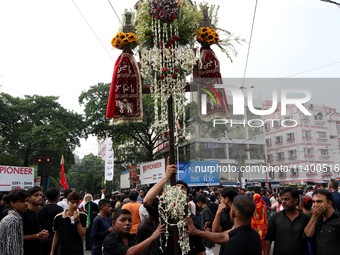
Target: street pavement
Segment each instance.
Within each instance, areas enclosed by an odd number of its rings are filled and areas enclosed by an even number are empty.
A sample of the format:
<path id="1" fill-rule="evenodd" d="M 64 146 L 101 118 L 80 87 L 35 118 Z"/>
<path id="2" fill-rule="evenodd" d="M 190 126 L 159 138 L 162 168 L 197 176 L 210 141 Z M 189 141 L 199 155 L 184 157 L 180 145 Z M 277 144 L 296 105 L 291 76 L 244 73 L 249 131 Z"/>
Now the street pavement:
<path id="1" fill-rule="evenodd" d="M 221 246 L 216 244 L 214 248 L 213 249 L 214 255 L 218 255 L 219 253 L 220 247 Z M 91 251 L 89 251 L 85 250 L 84 253 L 84 255 L 91 255 Z M 85 238 L 83 241 L 84 245 L 84 250 L 85 248 Z"/>

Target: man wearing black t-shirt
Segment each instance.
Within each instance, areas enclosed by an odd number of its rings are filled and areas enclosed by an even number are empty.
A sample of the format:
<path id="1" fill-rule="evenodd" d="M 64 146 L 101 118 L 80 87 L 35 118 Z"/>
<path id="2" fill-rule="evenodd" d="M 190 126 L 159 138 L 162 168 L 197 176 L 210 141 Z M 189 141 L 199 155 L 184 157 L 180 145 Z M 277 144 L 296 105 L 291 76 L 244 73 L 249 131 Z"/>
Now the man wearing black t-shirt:
<path id="1" fill-rule="evenodd" d="M 233 229 L 228 231 L 227 233 L 212 233 L 210 232 L 197 230 L 194 226 L 191 219 L 188 216 L 186 220 L 188 230 L 183 230 L 191 235 L 196 235 L 201 237 L 208 241 L 220 244 L 226 243 L 223 254 L 227 255 L 262 255 L 262 246 L 260 238 L 257 232 L 251 228 L 251 219 L 255 210 L 255 204 L 253 200 L 249 197 L 244 195 L 239 195 L 234 198 L 233 204 L 230 211 L 230 216 L 234 224 Z"/>
<path id="2" fill-rule="evenodd" d="M 152 235 L 137 245 L 133 245 L 133 238 L 131 234 L 129 234 L 132 226 L 132 216 L 129 210 L 125 209 L 117 209 L 112 219 L 112 223 L 113 229 L 111 233 L 104 239 L 103 246 L 103 251 L 104 255 L 124 255 L 128 254 L 133 255 L 138 255 L 148 248 L 152 242 L 158 239 L 161 234 L 165 232 L 164 223 L 163 225 L 159 225 Z"/>
<path id="3" fill-rule="evenodd" d="M 48 232 L 48 238 L 44 240 L 40 240 L 41 254 L 42 255 L 50 255 L 52 244 L 54 234 L 53 231 L 53 221 L 55 216 L 60 213 L 64 211 L 63 210 L 61 206 L 57 205 L 59 198 L 59 190 L 53 187 L 49 189 L 48 189 L 46 193 L 47 199 L 48 199 L 48 203 L 43 206 L 39 211 L 38 216 L 41 230 L 42 229 L 46 229 Z"/>
<path id="4" fill-rule="evenodd" d="M 207 231 L 211 231 L 211 227 L 213 220 L 214 219 L 213 214 L 209 207 L 206 205 L 206 201 L 205 196 L 201 195 L 200 194 L 197 198 L 197 203 L 198 207 L 202 209 L 201 221 L 201 225 L 204 230 Z M 215 244 L 206 240 L 203 240 L 207 255 L 213 255 L 213 252 L 212 248 L 215 247 Z"/>
<path id="5" fill-rule="evenodd" d="M 65 255 L 84 255 L 83 247 L 83 243 L 82 239 L 85 237 L 87 226 L 87 215 L 77 210 L 80 203 L 81 197 L 79 193 L 75 192 L 71 192 L 68 196 L 67 204 L 69 208 L 55 216 L 53 225 L 54 235 L 52 244 L 51 255 L 55 255 L 55 251 L 59 242 L 60 245 L 60 254 Z"/>
<path id="6" fill-rule="evenodd" d="M 27 190 L 30 196 L 29 201 L 28 208 L 26 212 L 24 212 L 22 217 L 23 219 L 24 241 L 24 251 L 25 255 L 34 255 L 39 254 L 39 240 L 47 239 L 48 235 L 48 231 L 44 229 L 40 231 L 38 216 L 37 212 L 40 207 L 42 200 L 42 193 L 40 187 L 35 186 Z"/>
<path id="7" fill-rule="evenodd" d="M 216 213 L 214 222 L 213 223 L 212 228 L 212 232 L 219 233 L 224 232 L 232 228 L 234 224 L 231 219 L 230 216 L 230 210 L 233 203 L 233 199 L 239 194 L 235 188 L 228 187 L 230 188 L 225 188 L 221 190 L 220 194 L 220 198 L 221 200 Z M 221 255 L 223 252 L 225 245 L 226 244 L 221 244 L 220 250 L 219 254 Z"/>
<path id="8" fill-rule="evenodd" d="M 147 208 L 147 207 L 151 206 L 153 201 L 166 183 L 171 177 L 171 175 L 177 171 L 175 165 L 170 165 L 168 158 L 168 161 L 165 174 L 162 179 L 151 188 L 146 195 L 143 201 L 143 205 Z M 187 255 L 205 255 L 205 249 L 202 238 L 198 236 L 190 236 L 189 239 L 190 250 Z M 185 195 L 189 195 L 189 188 L 187 184 L 183 181 L 180 180 L 176 182 L 176 186 L 180 187 L 180 188 Z M 199 220 L 195 215 L 191 214 L 190 217 L 194 224 L 196 228 L 200 229 L 201 228 Z M 168 245 L 165 250 L 163 254 L 173 254 L 173 245 Z M 172 239 L 170 235 L 168 243 L 172 243 Z"/>

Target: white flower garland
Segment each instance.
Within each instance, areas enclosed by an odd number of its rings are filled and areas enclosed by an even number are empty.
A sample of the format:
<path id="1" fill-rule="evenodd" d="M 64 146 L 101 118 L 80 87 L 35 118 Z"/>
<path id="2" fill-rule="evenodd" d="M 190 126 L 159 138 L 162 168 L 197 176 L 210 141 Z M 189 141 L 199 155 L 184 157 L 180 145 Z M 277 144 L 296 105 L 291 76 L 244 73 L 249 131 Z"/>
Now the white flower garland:
<path id="1" fill-rule="evenodd" d="M 180 38 L 177 26 L 171 23 L 163 23 L 161 26 L 161 21 L 152 19 L 152 25 L 153 41 L 154 47 L 150 49 L 141 49 L 141 74 L 145 81 L 151 81 L 150 92 L 154 99 L 155 109 L 155 119 L 154 128 L 163 130 L 165 134 L 169 132 L 167 109 L 167 101 L 172 95 L 174 104 L 174 116 L 176 124 L 181 118 L 185 121 L 185 97 L 186 77 L 192 73 L 194 67 L 197 62 L 197 59 L 194 51 L 188 47 L 180 46 L 176 38 Z M 175 146 L 178 146 L 179 138 L 178 125 L 175 125 Z M 185 136 L 186 130 L 185 123 L 183 120 L 183 136 Z M 158 113 L 158 104 L 159 100 L 161 109 L 159 117 Z M 179 75 L 179 67 L 180 67 L 181 75 Z M 172 40 L 171 44 L 167 43 Z"/>
<path id="2" fill-rule="evenodd" d="M 190 251 L 189 236 L 188 234 L 184 232 L 185 226 L 186 226 L 185 219 L 187 215 L 185 213 L 185 206 L 188 206 L 187 199 L 186 195 L 182 191 L 179 186 L 173 186 L 167 185 L 164 192 L 160 198 L 159 205 L 159 212 L 160 220 L 159 218 L 160 223 L 162 218 L 166 225 L 166 231 L 164 234 L 166 239 L 165 244 L 166 248 L 168 244 L 168 239 L 169 235 L 168 226 L 177 226 L 178 230 L 179 244 L 182 254 L 186 254 Z M 177 219 L 177 223 L 173 224 L 169 223 L 169 219 Z M 162 240 L 160 236 L 160 248 L 164 253 L 163 249 Z"/>

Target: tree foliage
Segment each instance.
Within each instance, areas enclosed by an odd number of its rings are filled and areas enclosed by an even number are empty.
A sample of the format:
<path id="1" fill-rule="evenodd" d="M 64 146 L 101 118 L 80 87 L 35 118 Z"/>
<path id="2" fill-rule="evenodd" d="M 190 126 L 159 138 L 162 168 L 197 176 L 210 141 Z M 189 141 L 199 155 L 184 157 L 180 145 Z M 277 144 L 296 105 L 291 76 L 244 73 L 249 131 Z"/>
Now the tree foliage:
<path id="1" fill-rule="evenodd" d="M 70 170 L 66 177 L 69 187 L 79 192 L 81 191 L 93 194 L 97 194 L 100 193 L 101 189 L 105 188 L 107 193 L 111 193 L 116 187 L 119 181 L 120 173 L 125 169 L 118 165 L 115 165 L 115 169 L 114 176 L 113 185 L 109 182 L 104 183 L 104 178 L 105 162 L 99 157 L 93 155 L 93 154 L 85 155 L 83 159 L 75 164 Z"/>
<path id="2" fill-rule="evenodd" d="M 98 85 L 93 86 L 87 91 L 82 92 L 79 98 L 79 103 L 85 106 L 85 115 L 87 126 L 86 132 L 96 136 L 99 138 L 105 138 L 106 136 L 112 139 L 114 148 L 116 153 L 115 157 L 122 154 L 121 149 L 128 153 L 130 158 L 135 158 L 139 162 L 146 162 L 154 159 L 154 150 L 157 146 L 157 142 L 162 134 L 153 128 L 152 127 L 154 120 L 154 101 L 150 95 L 143 95 L 143 122 L 139 123 L 125 123 L 110 125 L 110 119 L 105 118 L 106 114 L 107 101 L 109 97 L 110 84 L 99 83 Z M 124 148 L 119 146 L 124 145 Z"/>
<path id="3" fill-rule="evenodd" d="M 57 102 L 58 97 L 52 96 L 42 96 L 36 95 L 30 96 L 26 95 L 24 98 L 14 97 L 3 92 L 0 97 L 0 164 L 23 166 L 39 165 L 39 175 L 52 176 L 59 180 L 60 172 L 60 159 L 63 154 L 65 158 L 65 171 L 67 171 L 69 166 L 74 164 L 74 157 L 73 152 L 76 147 L 80 145 L 80 138 L 84 136 L 84 123 L 82 115 L 76 113 L 65 109 Z M 40 158 L 41 162 L 37 163 Z"/>

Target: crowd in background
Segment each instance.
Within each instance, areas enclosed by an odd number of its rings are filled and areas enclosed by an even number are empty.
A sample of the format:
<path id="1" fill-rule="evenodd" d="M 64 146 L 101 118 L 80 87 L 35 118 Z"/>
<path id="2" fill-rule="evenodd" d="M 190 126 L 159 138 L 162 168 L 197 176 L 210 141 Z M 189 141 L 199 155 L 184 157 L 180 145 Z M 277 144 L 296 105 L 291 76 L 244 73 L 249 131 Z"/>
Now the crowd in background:
<path id="1" fill-rule="evenodd" d="M 84 254 L 83 239 L 85 239 L 85 250 L 91 250 L 92 255 L 103 254 L 125 254 L 131 247 L 137 247 L 134 254 L 160 254 L 158 237 L 164 232 L 164 226 L 159 223 L 158 200 L 163 190 L 160 182 L 150 189 L 137 185 L 136 189 L 122 193 L 105 194 L 105 189 L 100 194 L 78 193 L 66 189 L 60 197 L 59 189 L 51 188 L 43 195 L 39 187 L 34 187 L 28 190 L 17 189 L 5 195 L 0 194 L 0 254 L 50 255 L 59 254 Z M 248 197 L 254 205 L 249 221 L 251 228 L 257 232 L 253 245 L 260 247 L 261 254 L 327 254 L 336 254 L 340 247 L 338 240 L 340 236 L 340 197 L 337 180 L 329 180 L 328 187 L 299 189 L 285 188 L 276 193 L 269 189 L 255 187 L 251 190 L 231 187 L 218 187 L 190 188 L 184 182 L 178 181 L 177 185 L 183 186 L 183 191 L 188 197 L 188 210 L 192 227 L 188 221 L 188 233 L 199 236 L 189 240 L 193 249 L 188 254 L 214 254 L 212 250 L 216 243 L 221 244 L 219 254 L 232 254 L 231 237 L 236 241 L 234 222 L 247 221 L 241 214 L 247 215 L 247 211 L 238 205 L 234 206 L 235 215 L 233 216 L 233 204 L 236 197 L 243 197 L 238 203 L 249 203 L 243 198 Z M 224 236 L 214 235 L 222 232 Z M 169 251 L 162 254 L 173 254 Z"/>

